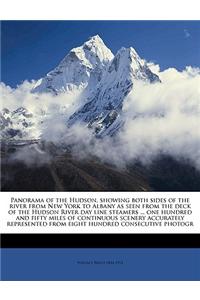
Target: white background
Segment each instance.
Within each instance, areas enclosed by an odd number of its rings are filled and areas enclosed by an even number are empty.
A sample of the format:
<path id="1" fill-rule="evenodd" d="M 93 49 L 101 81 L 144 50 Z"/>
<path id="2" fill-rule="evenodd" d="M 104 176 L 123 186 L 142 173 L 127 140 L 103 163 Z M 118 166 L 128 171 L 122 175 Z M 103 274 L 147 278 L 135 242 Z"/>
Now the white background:
<path id="1" fill-rule="evenodd" d="M 200 216 L 199 218 L 200 206 L 199 193 L 197 192 L 124 192 L 42 192 L 38 193 L 32 192 L 1 192 L 0 211 L 0 232 L 3 233 L 200 233 Z M 27 198 L 48 198 L 83 197 L 92 198 L 109 197 L 118 198 L 116 197 L 125 198 L 164 198 L 168 199 L 173 198 L 190 198 L 192 214 L 193 215 L 185 216 L 186 220 L 194 222 L 194 226 L 190 227 L 176 227 L 172 226 L 160 227 L 131 227 L 133 226 L 124 227 L 120 226 L 116 227 L 84 227 L 80 226 L 66 227 L 58 227 L 54 226 L 42 227 L 15 227 L 7 226 L 7 221 L 15 221 L 16 215 L 8 215 L 10 200 L 11 197 L 18 198 L 18 197 Z M 146 215 L 150 217 L 154 215 Z"/>
<path id="2" fill-rule="evenodd" d="M 55 0 L 57 1 L 39 0 L 30 1 L 22 0 L 1 0 L 1 8 L 0 15 L 1 19 L 21 19 L 28 20 L 26 19 L 47 20 L 51 19 L 68 20 L 97 20 L 95 19 L 104 20 L 114 20 L 118 19 L 125 20 L 155 20 L 153 19 L 162 20 L 171 20 L 169 19 L 182 20 L 199 19 L 199 0 L 169 0 L 165 1 L 161 0 L 96 0 Z"/>
<path id="3" fill-rule="evenodd" d="M 135 1 L 131 0 L 116 1 L 110 0 L 103 0 L 99 1 L 91 0 L 55 0 L 57 1 L 39 0 L 30 1 L 24 0 L 1 0 L 0 18 L 3 19 L 60 19 L 66 20 L 71 19 L 131 19 L 154 19 L 163 20 L 174 19 L 178 20 L 185 19 L 199 19 L 199 0 L 169 0 L 165 1 L 159 0 L 139 0 Z M 70 300 L 78 299 L 97 300 L 103 299 L 116 300 L 122 299 L 127 300 L 131 299 L 142 300 L 176 300 L 174 299 L 183 300 L 190 299 L 195 300 L 199 299 L 200 291 L 200 282 L 1 282 L 0 289 L 1 299 L 9 300 L 17 299 L 24 300 L 57 299 L 61 300 L 65 299 Z"/>
<path id="4" fill-rule="evenodd" d="M 150 282 L 1 282 L 1 295 L 3 300 L 77 300 L 189 300 L 187 299 L 195 300 L 199 300 L 199 282 L 155 282 Z"/>

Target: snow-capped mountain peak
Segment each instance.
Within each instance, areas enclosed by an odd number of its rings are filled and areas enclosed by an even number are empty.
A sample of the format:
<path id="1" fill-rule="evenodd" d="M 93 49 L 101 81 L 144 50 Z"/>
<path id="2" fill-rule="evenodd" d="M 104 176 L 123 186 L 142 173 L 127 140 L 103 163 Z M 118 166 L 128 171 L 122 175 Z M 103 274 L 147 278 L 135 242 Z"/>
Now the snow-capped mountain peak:
<path id="1" fill-rule="evenodd" d="M 92 59 L 93 57 L 94 54 L 95 56 L 95 58 L 105 65 L 106 64 L 112 60 L 114 56 L 110 49 L 106 46 L 101 38 L 97 35 L 92 37 L 89 40 L 83 44 L 83 48 L 86 56 L 88 60 Z"/>
<path id="2" fill-rule="evenodd" d="M 100 80 L 102 75 L 102 71 L 107 67 L 108 63 L 112 60 L 113 56 L 112 52 L 108 49 L 100 37 L 97 35 L 92 37 L 86 42 L 81 46 L 74 48 L 69 52 L 55 69 L 50 72 L 41 80 L 37 83 L 33 91 L 39 93 L 50 92 L 54 94 L 57 94 L 61 92 L 71 91 L 73 90 L 86 88 L 89 83 L 92 76 L 92 83 Z"/>
<path id="3" fill-rule="evenodd" d="M 87 40 L 83 45 L 71 49 L 58 66 L 37 82 L 33 91 L 35 93 L 50 93 L 54 95 L 61 93 L 65 93 L 66 97 L 66 108 L 67 106 L 67 95 L 73 96 L 73 108 L 71 112 L 66 113 L 65 125 L 69 127 L 75 123 L 83 122 L 87 126 L 92 129 L 95 134 L 99 136 L 110 135 L 114 134 L 117 130 L 123 126 L 123 107 L 124 101 L 130 92 L 134 91 L 135 82 L 139 80 L 148 83 L 160 82 L 159 77 L 150 70 L 145 60 L 140 57 L 133 47 L 126 48 L 122 47 L 114 56 L 98 35 L 95 35 Z M 38 137 L 42 129 L 45 122 L 45 115 L 54 118 L 54 112 L 45 112 L 34 116 L 23 107 L 13 112 L 7 112 L 6 110 L 2 116 L 2 127 L 4 130 L 17 128 L 17 135 L 19 131 L 22 137 L 28 131 L 27 135 L 32 136 L 32 129 L 36 130 Z"/>
<path id="4" fill-rule="evenodd" d="M 150 83 L 159 82 L 160 80 L 158 76 L 151 72 L 146 63 L 137 53 L 133 47 L 127 48 L 122 47 L 117 53 L 110 63 L 106 71 L 103 75 L 101 80 L 86 103 L 76 112 L 70 117 L 69 124 L 73 124 L 78 121 L 89 123 L 89 127 L 93 127 L 96 133 L 100 135 L 110 134 L 112 128 L 112 134 L 119 128 L 121 121 L 119 117 L 120 116 L 124 101 L 126 97 L 134 88 L 135 81 L 140 80 Z"/>
<path id="5" fill-rule="evenodd" d="M 122 47 L 117 53 L 113 60 L 112 61 L 109 67 L 109 73 L 112 73 L 112 77 L 113 75 L 113 71 L 115 72 L 122 77 L 125 77 L 130 79 L 131 81 L 136 80 L 140 80 L 152 82 L 156 81 L 160 81 L 159 80 L 158 76 L 152 73 L 148 67 L 144 59 L 140 58 L 140 57 L 137 53 L 134 48 L 130 47 L 131 48 L 126 48 Z"/>

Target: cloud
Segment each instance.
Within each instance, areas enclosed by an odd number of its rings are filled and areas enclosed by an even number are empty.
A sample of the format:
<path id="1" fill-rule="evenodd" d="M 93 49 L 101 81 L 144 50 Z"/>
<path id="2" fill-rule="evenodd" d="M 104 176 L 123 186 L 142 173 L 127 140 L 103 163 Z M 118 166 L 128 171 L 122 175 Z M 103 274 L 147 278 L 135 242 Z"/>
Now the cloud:
<path id="1" fill-rule="evenodd" d="M 0 82 L 0 92 L 2 100 L 1 103 L 1 109 L 6 107 L 11 110 L 14 110 L 20 107 L 24 107 L 33 113 L 39 113 L 42 111 L 50 113 L 51 112 L 60 112 L 65 110 L 70 113 L 77 109 L 78 105 L 80 105 L 79 101 L 80 97 L 80 91 L 76 91 L 67 93 L 62 93 L 57 96 L 51 95 L 53 94 L 47 93 L 39 94 L 31 92 L 35 85 L 35 81 L 30 82 L 25 80 L 22 84 L 18 85 L 15 89 L 5 85 L 3 82 Z"/>
<path id="2" fill-rule="evenodd" d="M 10 158 L 11 161 L 16 161 L 16 160 L 24 163 L 28 166 L 32 166 L 37 167 L 46 164 L 51 161 L 52 157 L 50 154 L 43 150 L 42 149 L 39 145 L 35 144 L 31 144 L 33 145 L 29 145 L 26 147 L 22 148 L 19 150 L 13 153 Z"/>
<path id="3" fill-rule="evenodd" d="M 186 39 L 190 38 L 191 36 L 191 35 L 188 29 L 184 29 L 184 35 Z"/>
<path id="4" fill-rule="evenodd" d="M 159 154 L 170 155 L 178 159 L 189 161 L 200 170 L 200 69 L 189 66 L 184 70 L 180 72 L 174 68 L 170 68 L 161 72 L 159 66 L 151 63 L 151 67 L 155 70 L 161 79 L 161 83 L 150 84 L 142 82 L 135 82 L 133 90 L 125 99 L 120 117 L 125 126 L 113 137 L 106 137 L 102 139 L 97 139 L 91 130 L 87 128 L 86 124 L 76 124 L 71 127 L 67 127 L 67 120 L 70 115 L 83 101 L 81 94 L 74 93 L 69 95 L 63 94 L 56 96 L 48 94 L 37 95 L 30 92 L 33 83 L 25 82 L 14 90 L 1 83 L 1 88 L 3 92 L 3 98 L 7 106 L 11 105 L 11 107 L 22 105 L 25 106 L 36 114 L 40 111 L 44 109 L 46 113 L 45 122 L 41 125 L 41 139 L 70 148 L 75 157 L 82 159 L 93 156 L 97 157 L 104 162 L 108 162 L 116 165 L 121 168 L 139 159 L 143 164 L 148 164 Z M 35 154 L 39 150 L 32 147 L 30 157 L 34 158 L 30 161 L 35 161 Z M 19 158 L 26 157 L 26 163 L 30 158 L 22 154 Z M 44 156 L 40 153 L 40 162 Z M 14 159 L 19 159 L 16 155 Z"/>
<path id="5" fill-rule="evenodd" d="M 84 151 L 90 155 L 95 155 L 104 161 L 113 163 L 118 166 L 123 167 L 131 162 L 138 160 L 145 164 L 149 164 L 155 157 L 161 154 L 170 155 L 178 159 L 184 159 L 191 162 L 194 166 L 200 169 L 200 77 L 200 73 L 198 68 L 187 67 L 184 71 L 180 72 L 172 68 L 159 73 L 162 83 L 150 84 L 139 82 L 135 83 L 133 91 L 128 96 L 124 102 L 121 117 L 124 122 L 124 127 L 115 137 L 111 138 L 100 139 L 88 138 L 89 131 L 82 132 L 76 129 L 76 145 L 78 145 L 77 152 L 80 152 L 80 145 L 84 143 Z"/>
<path id="6" fill-rule="evenodd" d="M 67 93 L 62 93 L 56 96 L 49 93 L 38 94 L 31 92 L 35 85 L 35 81 L 27 82 L 29 81 L 25 81 L 15 89 L 8 86 L 1 82 L 0 85 L 1 105 L 0 109 L 1 111 L 5 108 L 9 110 L 10 117 L 13 123 L 10 127 L 20 131 L 23 127 L 24 136 L 23 137 L 27 139 L 38 138 L 40 137 L 42 133 L 49 134 L 53 140 L 62 132 L 61 127 L 64 129 L 66 128 L 66 122 L 69 116 L 75 112 L 81 104 L 81 91 L 77 90 Z M 23 114 L 20 118 L 20 122 L 15 115 L 13 118 L 13 113 L 19 108 L 25 108 L 32 117 L 25 120 L 32 125 L 25 128 L 22 125 L 24 119 Z"/>
<path id="7" fill-rule="evenodd" d="M 134 91 L 129 95 L 124 103 L 123 108 L 125 123 L 124 129 L 120 134 L 121 144 L 126 144 L 126 156 L 128 160 L 135 159 L 150 160 L 158 154 L 167 154 L 177 158 L 184 158 L 192 161 L 194 165 L 200 167 L 200 76 L 199 69 L 195 68 L 187 67 L 183 72 L 179 72 L 175 69 L 169 69 L 159 73 L 162 83 L 157 83 L 153 85 L 146 84 L 139 82 L 135 85 Z"/>

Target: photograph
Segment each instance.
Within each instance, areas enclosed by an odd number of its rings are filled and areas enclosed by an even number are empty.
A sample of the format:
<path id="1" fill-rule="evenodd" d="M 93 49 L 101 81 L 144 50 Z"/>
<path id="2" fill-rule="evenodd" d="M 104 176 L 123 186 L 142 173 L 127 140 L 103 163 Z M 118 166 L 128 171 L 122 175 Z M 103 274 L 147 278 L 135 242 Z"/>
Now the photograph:
<path id="1" fill-rule="evenodd" d="M 108 20 L 56 21 L 1 21 L 1 80 L 0 84 L 1 104 L 0 120 L 1 136 L 1 191 L 13 192 L 30 191 L 36 192 L 49 191 L 135 191 L 139 192 L 162 191 L 200 191 L 200 21 L 149 21 Z"/>

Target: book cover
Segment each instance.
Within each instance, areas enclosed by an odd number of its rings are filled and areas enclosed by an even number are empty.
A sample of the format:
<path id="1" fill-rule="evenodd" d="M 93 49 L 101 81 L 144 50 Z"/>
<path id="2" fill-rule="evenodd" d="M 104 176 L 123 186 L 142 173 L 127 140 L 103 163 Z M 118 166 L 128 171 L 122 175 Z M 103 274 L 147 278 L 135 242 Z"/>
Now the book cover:
<path id="1" fill-rule="evenodd" d="M 1 111 L 0 115 L 1 135 L 1 280 L 6 281 L 160 281 L 198 281 L 200 277 L 200 222 L 199 218 L 200 164 L 200 65 L 200 21 L 121 21 L 1 21 Z"/>

